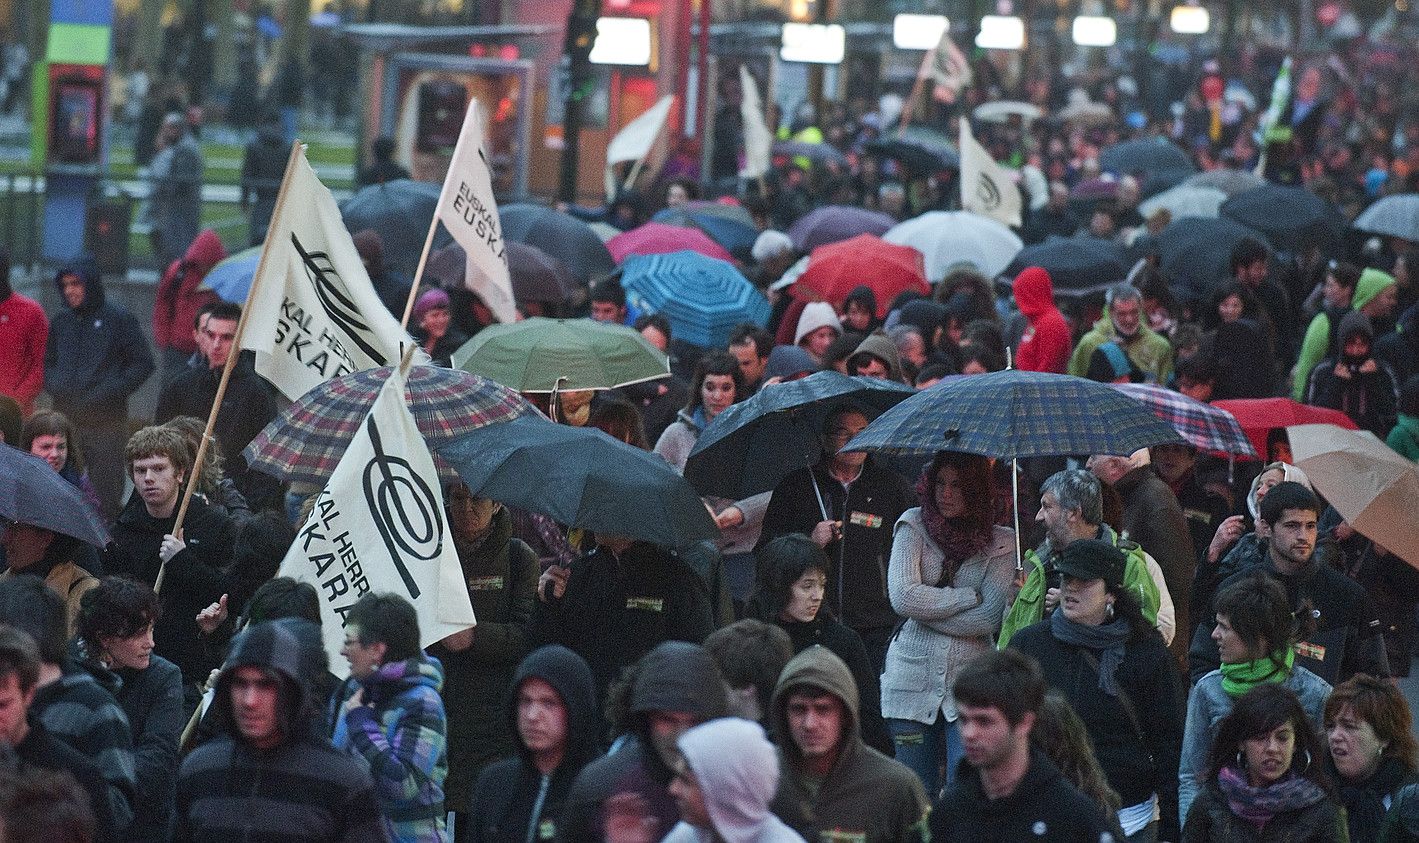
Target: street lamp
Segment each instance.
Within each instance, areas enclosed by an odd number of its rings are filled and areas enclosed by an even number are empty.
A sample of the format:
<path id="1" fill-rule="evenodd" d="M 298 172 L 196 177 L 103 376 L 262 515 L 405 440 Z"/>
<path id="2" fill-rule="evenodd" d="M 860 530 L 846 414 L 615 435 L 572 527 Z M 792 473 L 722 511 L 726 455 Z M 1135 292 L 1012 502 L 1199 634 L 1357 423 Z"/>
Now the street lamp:
<path id="1" fill-rule="evenodd" d="M 1072 26 L 1072 35 L 1074 43 L 1079 46 L 1088 47 L 1109 47 L 1115 45 L 1117 38 L 1117 27 L 1115 22 L 1111 17 L 1081 15 L 1074 18 Z"/>
<path id="2" fill-rule="evenodd" d="M 909 14 L 903 13 L 895 16 L 893 24 L 893 33 L 894 45 L 897 49 L 910 50 L 931 50 L 938 46 L 942 37 L 949 29 L 949 19 L 943 15 Z"/>
<path id="3" fill-rule="evenodd" d="M 1170 27 L 1175 33 L 1195 35 L 1205 34 L 1210 29 L 1210 18 L 1208 10 L 1200 6 L 1194 5 L 1179 5 L 1172 8 L 1169 21 Z"/>
<path id="4" fill-rule="evenodd" d="M 1023 18 L 1015 16 L 991 15 L 982 17 L 979 31 L 975 40 L 976 46 L 984 49 L 1019 50 L 1023 48 L 1025 43 L 1025 30 Z"/>

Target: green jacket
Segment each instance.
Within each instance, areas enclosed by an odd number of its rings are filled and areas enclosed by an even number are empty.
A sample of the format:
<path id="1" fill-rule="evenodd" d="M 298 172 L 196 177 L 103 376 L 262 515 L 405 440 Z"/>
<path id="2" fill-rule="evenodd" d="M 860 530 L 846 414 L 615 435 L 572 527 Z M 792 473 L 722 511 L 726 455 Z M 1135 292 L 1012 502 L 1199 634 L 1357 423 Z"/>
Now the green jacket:
<path id="1" fill-rule="evenodd" d="M 1401 413 L 1397 416 L 1397 423 L 1390 432 L 1385 443 L 1392 449 L 1407 459 L 1413 461 L 1419 461 L 1419 417 Z"/>
<path id="2" fill-rule="evenodd" d="M 1046 588 L 1045 583 L 1044 560 L 1053 554 L 1048 538 L 1038 549 L 1025 552 L 1025 559 L 1034 566 L 1007 613 L 996 646 L 1003 650 L 1016 632 L 1042 620 Z M 1126 554 L 1124 586 L 1138 598 L 1145 618 L 1152 624 L 1156 624 L 1161 595 L 1147 570 L 1143 549 L 1135 543 L 1121 538 L 1108 525 L 1101 525 L 1101 539 L 1109 541 Z"/>
<path id="3" fill-rule="evenodd" d="M 1130 359 L 1147 377 L 1150 382 L 1165 385 L 1171 378 L 1173 367 L 1173 350 L 1168 340 L 1145 325 L 1140 325 L 1138 337 L 1130 342 L 1120 342 Z M 1068 364 L 1068 374 L 1084 377 L 1088 369 L 1091 355 L 1100 346 L 1117 338 L 1108 310 L 1106 308 L 1103 315 L 1095 324 L 1092 329 L 1081 337 Z"/>

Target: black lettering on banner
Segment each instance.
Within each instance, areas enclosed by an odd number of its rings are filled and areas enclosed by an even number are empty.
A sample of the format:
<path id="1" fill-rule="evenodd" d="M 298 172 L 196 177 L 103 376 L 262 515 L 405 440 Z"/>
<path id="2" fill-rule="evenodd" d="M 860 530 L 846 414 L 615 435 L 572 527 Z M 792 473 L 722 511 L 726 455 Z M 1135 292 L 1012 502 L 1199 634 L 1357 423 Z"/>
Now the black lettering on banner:
<path id="1" fill-rule="evenodd" d="M 294 232 L 291 236 L 294 245 L 304 264 L 306 272 L 327 315 L 377 366 L 388 365 L 387 358 L 369 341 L 373 334 L 345 286 L 344 282 L 325 252 L 306 252 Z"/>
<path id="2" fill-rule="evenodd" d="M 412 599 L 419 598 L 420 589 L 404 562 L 406 556 L 423 562 L 437 558 L 441 554 L 444 525 L 436 493 L 411 467 L 407 460 L 384 452 L 380 433 L 372 414 L 366 425 L 375 454 L 363 471 L 363 486 L 370 514 Z"/>

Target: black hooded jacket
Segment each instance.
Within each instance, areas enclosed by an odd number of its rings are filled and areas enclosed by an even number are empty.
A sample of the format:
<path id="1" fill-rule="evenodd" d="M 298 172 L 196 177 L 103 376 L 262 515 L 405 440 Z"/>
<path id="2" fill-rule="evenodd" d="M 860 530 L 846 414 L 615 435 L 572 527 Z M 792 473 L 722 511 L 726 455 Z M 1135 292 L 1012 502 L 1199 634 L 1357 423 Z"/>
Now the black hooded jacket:
<path id="1" fill-rule="evenodd" d="M 472 811 L 467 821 L 471 827 L 471 841 L 478 843 L 526 839 L 528 828 L 535 823 L 538 829 L 533 839 L 544 840 L 556 835 L 556 820 L 579 772 L 600 754 L 600 742 L 597 735 L 600 719 L 591 671 L 583 659 L 561 645 L 549 645 L 532 652 L 517 669 L 506 704 L 506 716 L 513 734 L 517 734 L 518 690 L 526 679 L 535 678 L 546 682 L 559 694 L 566 709 L 566 744 L 562 761 L 550 775 L 541 774 L 521 737 L 516 739 L 517 756 L 488 766 L 480 774 L 473 790 Z"/>
<path id="2" fill-rule="evenodd" d="M 96 266 L 91 261 L 82 260 L 60 270 L 54 279 L 62 300 L 61 277 L 72 274 L 83 279 L 86 297 L 77 309 L 65 305 L 52 316 L 45 354 L 45 389 L 53 396 L 56 407 L 78 424 L 110 422 L 115 418 L 126 418 L 126 399 L 144 383 L 155 367 L 149 346 L 135 317 L 124 308 L 107 302 L 102 281 Z"/>
<path id="3" fill-rule="evenodd" d="M 1110 826 L 1098 807 L 1068 782 L 1045 754 L 1032 748 L 1028 770 L 1010 795 L 997 799 L 988 799 L 982 787 L 979 772 L 964 759 L 959 764 L 955 781 L 931 813 L 930 831 L 932 841 L 982 843 L 1004 843 L 1037 839 L 1073 843 L 1098 843 L 1106 839 Z"/>

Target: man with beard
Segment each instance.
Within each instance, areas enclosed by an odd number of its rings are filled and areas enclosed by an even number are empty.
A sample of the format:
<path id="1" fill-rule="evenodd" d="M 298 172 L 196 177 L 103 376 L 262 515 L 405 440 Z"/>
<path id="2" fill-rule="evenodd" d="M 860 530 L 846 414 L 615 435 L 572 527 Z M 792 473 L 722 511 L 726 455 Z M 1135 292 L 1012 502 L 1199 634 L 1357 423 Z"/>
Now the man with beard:
<path id="1" fill-rule="evenodd" d="M 1108 289 L 1104 314 L 1079 341 L 1069 362 L 1068 373 L 1080 377 L 1087 373 L 1093 352 L 1105 343 L 1114 342 L 1124 350 L 1129 359 L 1143 374 L 1148 383 L 1167 384 L 1173 368 L 1173 350 L 1168 340 L 1145 325 L 1142 320 L 1142 293 L 1126 281 Z"/>

